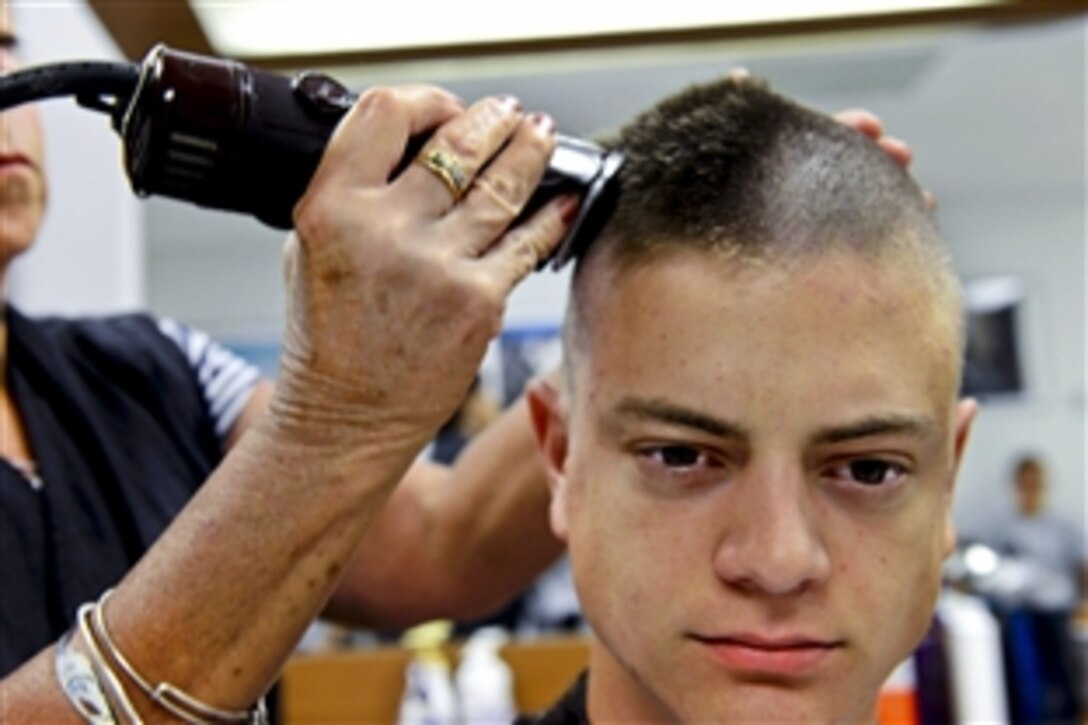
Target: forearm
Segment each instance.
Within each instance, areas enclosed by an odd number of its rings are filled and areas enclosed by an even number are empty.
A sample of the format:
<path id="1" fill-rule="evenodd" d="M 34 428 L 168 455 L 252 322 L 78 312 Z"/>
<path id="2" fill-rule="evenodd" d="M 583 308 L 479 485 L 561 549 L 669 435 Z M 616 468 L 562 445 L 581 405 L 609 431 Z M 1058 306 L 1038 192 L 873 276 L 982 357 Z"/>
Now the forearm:
<path id="1" fill-rule="evenodd" d="M 182 514 L 114 592 L 105 615 L 117 646 L 149 682 L 167 681 L 218 707 L 245 710 L 266 690 L 308 624 L 325 603 L 363 530 L 410 462 L 414 449 L 391 441 L 375 442 L 374 446 L 353 446 L 350 455 L 292 442 L 265 425 L 258 425 L 235 449 Z M 51 656 L 46 652 L 12 675 L 4 684 L 4 720 L 55 720 L 50 715 L 72 714 L 53 676 Z M 133 688 L 127 688 L 136 705 L 148 713 L 163 715 Z"/>
<path id="2" fill-rule="evenodd" d="M 245 709 L 264 691 L 310 621 L 324 605 L 366 529 L 425 442 L 456 407 L 500 322 L 508 291 L 554 249 L 578 207 L 574 198 L 561 196 L 510 228 L 544 171 L 556 143 L 555 125 L 544 115 L 525 117 L 517 103 L 504 98 L 486 98 L 467 110 L 450 94 L 427 86 L 369 90 L 343 118 L 294 214 L 294 227 L 283 252 L 288 301 L 279 382 L 270 410 L 232 449 L 229 457 L 116 591 L 106 608 L 106 621 L 119 648 L 150 683 L 166 681 L 222 709 Z M 5 720 L 60 721 L 71 715 L 54 680 L 47 651 L 3 682 L 0 702 Z M 485 167 L 495 188 L 507 190 L 510 196 L 496 211 L 490 196 L 468 194 L 462 203 L 421 163 L 398 172 L 409 139 L 426 133 L 430 143 L 464 150 L 458 162 L 468 180 Z M 163 713 L 127 686 L 138 705 L 160 717 Z M 392 589 L 405 572 L 377 584 Z"/>
<path id="3" fill-rule="evenodd" d="M 436 551 L 451 553 L 435 566 L 448 566 L 457 578 L 452 583 L 464 610 L 461 617 L 480 616 L 503 604 L 526 587 L 562 554 L 563 546 L 550 531 L 548 509 L 551 500 L 544 469 L 533 437 L 526 402 L 522 399 L 511 407 L 497 425 L 478 436 L 459 457 L 451 473 L 451 481 L 433 507 L 435 517 L 449 517 L 449 526 L 435 526 Z"/>
<path id="4" fill-rule="evenodd" d="M 365 536 L 327 613 L 332 617 L 355 625 L 382 628 L 402 627 L 435 617 L 463 619 L 475 618 L 496 609 L 530 584 L 536 576 L 560 555 L 562 546 L 549 530 L 547 515 L 549 492 L 533 439 L 524 401 L 519 401 L 468 445 L 453 468 L 444 469 L 428 464 L 415 466 Z M 388 581 L 398 581 L 398 587 L 388 587 Z"/>

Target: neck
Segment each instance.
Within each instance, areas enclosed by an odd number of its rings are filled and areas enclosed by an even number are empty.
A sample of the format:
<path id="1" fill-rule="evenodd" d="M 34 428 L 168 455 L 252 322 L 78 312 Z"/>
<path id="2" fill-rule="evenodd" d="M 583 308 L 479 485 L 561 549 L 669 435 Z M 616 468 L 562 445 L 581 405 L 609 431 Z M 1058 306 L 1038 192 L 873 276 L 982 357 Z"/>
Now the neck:
<path id="1" fill-rule="evenodd" d="M 7 384 L 7 371 L 8 331 L 6 311 L 6 306 L 0 297 L 0 390 L 6 396 Z"/>
<path id="2" fill-rule="evenodd" d="M 7 296 L 5 267 L 0 264 L 0 389 L 6 390 L 7 372 L 8 330 L 7 323 Z"/>

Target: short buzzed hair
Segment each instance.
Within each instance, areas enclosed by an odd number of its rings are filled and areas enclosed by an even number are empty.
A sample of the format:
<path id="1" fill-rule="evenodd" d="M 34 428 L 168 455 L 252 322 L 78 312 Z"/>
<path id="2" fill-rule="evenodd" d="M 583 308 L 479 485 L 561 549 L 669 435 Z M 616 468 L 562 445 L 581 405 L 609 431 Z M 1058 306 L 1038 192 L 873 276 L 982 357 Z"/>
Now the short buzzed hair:
<path id="1" fill-rule="evenodd" d="M 941 298 L 952 306 L 957 343 L 962 351 L 962 316 L 959 289 L 950 259 L 924 194 L 904 168 L 867 137 L 826 115 L 804 107 L 771 91 L 764 82 L 750 78 L 728 78 L 691 87 L 662 101 L 639 116 L 603 145 L 623 151 L 627 159 L 619 173 L 619 193 L 615 212 L 601 234 L 578 259 L 567 323 L 567 352 L 579 333 L 579 289 L 585 266 L 602 254 L 620 266 L 651 257 L 659 250 L 683 247 L 718 251 L 732 256 L 774 261 L 802 258 L 845 249 L 878 260 L 890 256 L 922 266 Z"/>
<path id="2" fill-rule="evenodd" d="M 696 244 L 709 247 L 725 246 L 752 253 L 838 244 L 874 251 L 906 231 L 928 245 L 938 243 L 940 238 L 921 190 L 901 166 L 864 136 L 825 115 L 806 108 L 772 92 L 763 81 L 731 78 L 688 88 L 644 112 L 605 144 L 622 149 L 628 159 L 620 171 L 619 205 L 603 237 L 633 253 L 663 243 Z"/>

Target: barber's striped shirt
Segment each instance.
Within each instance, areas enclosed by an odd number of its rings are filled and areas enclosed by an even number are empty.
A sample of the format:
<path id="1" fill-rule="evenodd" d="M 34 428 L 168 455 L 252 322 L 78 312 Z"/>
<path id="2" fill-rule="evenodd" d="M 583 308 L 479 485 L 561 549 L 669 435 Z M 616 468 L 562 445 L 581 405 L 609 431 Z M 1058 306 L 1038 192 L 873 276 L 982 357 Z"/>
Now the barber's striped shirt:
<path id="1" fill-rule="evenodd" d="M 220 441 L 225 441 L 261 378 L 261 374 L 256 367 L 215 341 L 205 333 L 168 318 L 160 318 L 158 322 L 159 329 L 168 338 L 176 343 L 188 361 L 198 380 Z"/>

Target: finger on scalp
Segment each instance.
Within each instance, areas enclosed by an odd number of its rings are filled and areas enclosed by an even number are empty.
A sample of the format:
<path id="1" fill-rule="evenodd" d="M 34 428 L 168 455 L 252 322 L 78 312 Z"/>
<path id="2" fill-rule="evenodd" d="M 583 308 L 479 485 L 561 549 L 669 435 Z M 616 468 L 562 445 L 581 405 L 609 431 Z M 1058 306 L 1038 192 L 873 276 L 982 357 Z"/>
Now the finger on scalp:
<path id="1" fill-rule="evenodd" d="M 384 184 L 403 157 L 410 138 L 441 125 L 463 109 L 457 97 L 438 87 L 421 85 L 378 87 L 365 91 L 341 121 L 329 142 L 318 171 L 322 178 L 337 177 L 368 185 Z"/>
<path id="2" fill-rule="evenodd" d="M 877 139 L 877 144 L 884 152 L 898 163 L 905 168 L 908 168 L 913 159 L 913 152 L 909 146 L 902 140 L 889 136 L 885 136 Z"/>
<path id="3" fill-rule="evenodd" d="M 864 109 L 848 109 L 835 114 L 834 118 L 839 122 L 874 140 L 879 139 L 884 130 L 881 120 L 873 113 Z"/>

